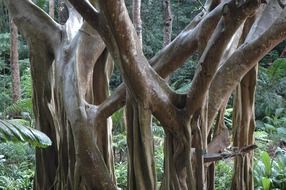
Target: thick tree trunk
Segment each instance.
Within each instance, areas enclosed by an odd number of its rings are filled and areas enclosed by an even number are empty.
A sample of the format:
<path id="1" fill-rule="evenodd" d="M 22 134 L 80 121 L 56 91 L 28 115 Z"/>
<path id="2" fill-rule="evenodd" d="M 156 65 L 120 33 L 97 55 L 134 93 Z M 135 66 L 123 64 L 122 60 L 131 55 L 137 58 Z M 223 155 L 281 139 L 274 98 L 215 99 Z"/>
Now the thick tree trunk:
<path id="1" fill-rule="evenodd" d="M 109 81 L 113 68 L 113 61 L 111 57 L 108 52 L 106 48 L 94 66 L 93 75 L 92 89 L 93 93 L 93 104 L 100 105 L 109 95 Z M 110 117 L 106 120 L 102 121 L 100 128 L 95 126 L 96 127 L 95 132 L 96 137 L 98 146 L 103 156 L 105 162 L 114 182 L 116 181 L 114 170 L 114 160 L 112 144 L 112 121 Z"/>
<path id="2" fill-rule="evenodd" d="M 20 75 L 18 59 L 18 30 L 13 20 L 14 19 L 10 19 L 10 28 L 11 32 L 10 33 L 11 35 L 10 40 L 11 44 L 10 51 L 10 59 L 12 78 L 12 99 L 14 103 L 19 100 L 21 96 L 20 83 Z"/>
<path id="3" fill-rule="evenodd" d="M 126 120 L 128 152 L 128 189 L 133 190 L 141 190 L 156 189 L 156 175 L 155 170 L 154 151 L 152 127 L 152 112 L 144 107 L 144 105 L 137 103 L 130 94 L 126 99 Z M 141 0 L 133 0 L 132 10 L 133 22 L 140 44 L 142 49 L 142 32 L 141 9 Z"/>
<path id="4" fill-rule="evenodd" d="M 129 98 L 126 106 L 127 128 L 127 132 L 128 152 L 129 156 L 128 163 L 128 189 L 141 190 L 156 189 L 156 178 L 154 156 L 154 152 L 153 135 L 151 127 L 152 119 L 150 110 L 144 108 L 144 106 L 136 103 Z"/>
<path id="5" fill-rule="evenodd" d="M 227 143 L 221 143 L 225 138 L 225 132 L 218 135 L 207 145 L 207 138 L 214 116 L 244 75 L 257 64 L 260 58 L 286 37 L 286 13 L 276 6 L 269 6 L 276 11 L 271 14 L 258 14 L 266 17 L 259 19 L 260 24 L 253 25 L 249 39 L 229 56 L 225 57 L 226 53 L 225 49 L 232 43 L 233 36 L 237 35 L 240 27 L 250 15 L 254 14 L 261 2 L 257 0 L 238 1 L 234 0 L 223 2 L 208 0 L 205 8 L 176 39 L 149 61 L 144 56 L 137 33 L 132 24 L 123 0 L 98 0 L 84 1 L 70 0 L 77 10 L 76 12 L 67 1 L 69 18 L 63 27 L 56 23 L 29 0 L 5 0 L 18 26 L 26 37 L 31 53 L 31 69 L 33 81 L 33 105 L 36 121 L 36 127 L 46 133 L 53 140 L 53 145 L 46 150 L 37 150 L 36 155 L 37 161 L 36 166 L 35 189 L 88 189 L 111 190 L 116 189 L 113 171 L 111 144 L 111 127 L 108 123 L 108 117 L 127 102 L 129 162 L 129 189 L 155 189 L 156 183 L 153 160 L 153 145 L 150 125 L 152 113 L 161 123 L 165 131 L 167 140 L 165 152 L 165 176 L 161 189 L 206 189 L 205 180 L 204 155 L 209 150 L 215 153 L 224 149 Z M 197 50 L 202 53 L 192 85 L 187 94 L 178 94 L 172 91 L 164 79 L 160 75 L 165 78 Z M 252 143 L 254 118 L 248 117 L 252 114 L 253 96 L 253 80 L 246 77 L 242 82 L 241 90 L 245 98 L 241 103 L 241 108 L 247 112 L 241 114 L 245 128 L 240 128 L 239 133 L 247 144 Z M 107 86 L 110 67 L 106 64 L 107 54 L 106 47 L 119 67 L 125 83 L 108 98 Z M 245 172 L 251 177 L 251 158 L 245 155 L 247 164 Z M 232 186 L 244 188 L 242 184 Z M 82 15 L 87 23 L 82 23 Z M 243 182 L 251 186 L 251 182 Z M 237 167 L 241 166 L 239 159 Z M 195 149 L 192 153 L 192 144 Z M 129 97 L 125 98 L 126 93 Z"/>

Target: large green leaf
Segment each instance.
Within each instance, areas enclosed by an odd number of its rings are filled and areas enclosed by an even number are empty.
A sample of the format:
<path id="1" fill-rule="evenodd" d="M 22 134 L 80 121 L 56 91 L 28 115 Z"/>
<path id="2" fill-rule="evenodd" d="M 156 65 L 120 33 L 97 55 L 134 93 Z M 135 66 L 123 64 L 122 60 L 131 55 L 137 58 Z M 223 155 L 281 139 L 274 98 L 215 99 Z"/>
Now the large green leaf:
<path id="1" fill-rule="evenodd" d="M 28 142 L 34 146 L 40 147 L 44 148 L 51 145 L 52 143 L 48 136 L 41 132 L 41 131 L 25 126 L 22 125 L 17 122 L 2 120 L 0 120 L 0 142 L 12 141 L 13 142 Z"/>
<path id="2" fill-rule="evenodd" d="M 268 153 L 264 151 L 261 153 L 261 158 L 265 168 L 265 175 L 269 177 L 270 175 L 271 177 L 272 169 L 271 159 Z"/>
<path id="3" fill-rule="evenodd" d="M 262 178 L 262 182 L 263 190 L 269 190 L 270 189 L 271 181 L 269 178 L 263 177 Z"/>

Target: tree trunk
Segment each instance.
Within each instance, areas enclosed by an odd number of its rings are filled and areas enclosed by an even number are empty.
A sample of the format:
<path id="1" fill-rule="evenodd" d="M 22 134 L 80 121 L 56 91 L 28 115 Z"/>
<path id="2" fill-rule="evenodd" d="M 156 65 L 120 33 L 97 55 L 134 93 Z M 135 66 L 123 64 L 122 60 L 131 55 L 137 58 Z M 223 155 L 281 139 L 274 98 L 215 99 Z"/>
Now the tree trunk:
<path id="1" fill-rule="evenodd" d="M 136 104 L 131 98 L 128 98 L 126 108 L 127 128 L 127 132 L 128 152 L 129 156 L 128 163 L 129 163 L 128 170 L 128 190 L 136 189 L 141 190 L 156 189 L 156 178 L 154 156 L 154 151 L 153 136 L 151 126 L 152 121 L 151 116 L 151 111 L 144 109 L 143 105 Z"/>
<path id="2" fill-rule="evenodd" d="M 128 95 L 126 99 L 126 120 L 128 152 L 128 189 L 133 190 L 131 189 L 145 190 L 152 189 L 156 189 L 156 175 L 155 171 L 154 150 L 152 127 L 152 112 L 148 109 L 144 108 L 144 105 L 137 103 L 131 95 Z M 132 12 L 133 20 L 133 24 L 135 28 L 140 44 L 142 49 L 142 32 L 141 9 L 141 0 L 133 0 Z M 131 93 L 127 91 L 127 94 Z"/>
<path id="3" fill-rule="evenodd" d="M 10 39 L 11 44 L 10 51 L 10 59 L 12 78 L 12 99 L 14 103 L 18 101 L 19 100 L 21 96 L 20 83 L 20 75 L 18 59 L 18 30 L 14 22 L 13 23 L 13 19 L 11 19 L 10 22 L 11 35 Z"/>
<path id="4" fill-rule="evenodd" d="M 217 153 L 225 148 L 225 131 L 214 138 L 211 142 L 207 142 L 213 120 L 217 112 L 244 75 L 249 72 L 266 53 L 286 38 L 286 14 L 281 7 L 265 5 L 274 11 L 272 15 L 257 11 L 261 5 L 259 0 L 218 2 L 210 0 L 206 2 L 205 8 L 182 32 L 178 37 L 149 61 L 144 55 L 140 41 L 129 17 L 124 0 L 98 0 L 84 1 L 70 0 L 66 5 L 69 11 L 69 18 L 63 26 L 56 23 L 29 0 L 5 0 L 17 25 L 24 35 L 30 48 L 33 85 L 33 105 L 36 127 L 46 133 L 53 140 L 53 145 L 47 149 L 36 151 L 36 166 L 35 189 L 83 189 L 116 190 L 116 184 L 114 179 L 111 143 L 111 127 L 107 119 L 127 102 L 127 110 L 129 161 L 129 189 L 156 189 L 156 179 L 154 169 L 153 140 L 150 126 L 152 113 L 161 123 L 166 135 L 164 178 L 161 189 L 203 189 L 207 187 L 206 180 L 204 158 L 206 152 Z M 200 52 L 201 56 L 191 87 L 187 94 L 179 94 L 170 89 L 164 78 L 185 62 L 195 52 Z M 241 108 L 245 111 L 241 116 L 243 127 L 238 130 L 239 138 L 247 139 L 240 142 L 252 143 L 254 118 L 252 117 L 253 93 L 253 77 L 243 79 L 241 88 L 242 96 Z M 256 12 L 259 24 L 253 24 L 245 43 L 232 51 L 231 56 L 226 56 L 226 50 L 233 41 L 233 37 L 241 34 L 239 28 L 245 24 L 245 20 Z M 107 50 L 119 67 L 124 83 L 109 97 L 107 87 L 111 66 L 107 61 Z M 236 161 L 238 167 L 247 162 L 245 166 L 247 175 L 251 177 L 251 156 L 243 155 L 245 159 Z M 247 185 L 235 184 L 232 188 L 243 188 Z M 241 180 L 241 174 L 242 168 L 237 168 Z M 250 187 L 252 182 L 243 182 Z"/>
<path id="5" fill-rule="evenodd" d="M 255 67 L 242 79 L 241 83 L 236 92 L 235 101 L 234 117 L 233 126 L 234 127 L 233 138 L 234 146 L 238 148 L 239 150 L 244 147 L 249 145 L 254 144 L 254 140 L 255 118 L 254 113 L 255 94 L 255 90 L 257 75 L 257 68 Z M 240 189 L 245 190 L 254 190 L 253 173 L 252 163 L 253 161 L 253 153 L 239 156 L 235 157 L 234 170 L 234 174 L 232 184 L 232 189 L 236 190 Z"/>
<path id="6" fill-rule="evenodd" d="M 93 74 L 93 79 L 91 91 L 93 91 L 93 104 L 100 105 L 109 95 L 109 81 L 113 68 L 113 61 L 106 48 L 99 58 L 97 62 L 94 67 Z M 103 156 L 105 162 L 114 182 L 116 181 L 114 170 L 114 158 L 112 144 L 112 121 L 110 117 L 106 120 L 102 121 L 100 128 L 96 127 L 95 133 L 97 141 L 97 145 L 99 148 Z M 83 43 L 85 44 L 89 42 Z"/>
<path id="7" fill-rule="evenodd" d="M 135 28 L 136 32 L 138 36 L 139 41 L 141 45 L 142 48 L 142 28 L 141 11 L 141 0 L 132 0 L 132 16 L 133 24 Z"/>
<path id="8" fill-rule="evenodd" d="M 54 0 L 49 0 L 49 14 L 51 18 L 54 18 L 55 14 L 55 4 Z"/>
<path id="9" fill-rule="evenodd" d="M 163 0 L 163 14 L 164 26 L 163 43 L 163 47 L 167 46 L 171 41 L 172 37 L 172 23 L 173 21 L 171 9 L 171 4 L 170 0 Z"/>

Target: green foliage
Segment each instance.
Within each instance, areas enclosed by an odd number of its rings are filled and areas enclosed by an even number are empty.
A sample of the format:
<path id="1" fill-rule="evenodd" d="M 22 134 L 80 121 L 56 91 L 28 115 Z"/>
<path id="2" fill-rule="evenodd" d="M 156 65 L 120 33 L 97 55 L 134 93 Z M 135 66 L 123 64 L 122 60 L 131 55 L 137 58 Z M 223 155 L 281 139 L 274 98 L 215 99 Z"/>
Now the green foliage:
<path id="1" fill-rule="evenodd" d="M 200 1 L 180 0 L 176 1 L 171 1 L 172 6 L 173 22 L 173 37 L 175 37 L 189 24 L 193 17 L 194 18 L 202 9 L 202 5 L 201 7 Z"/>
<path id="2" fill-rule="evenodd" d="M 158 186 L 161 184 L 163 178 L 164 172 L 164 144 L 165 134 L 163 129 L 161 125 L 157 119 L 155 118 L 153 118 L 153 124 L 152 128 L 154 141 L 154 145 L 155 155 L 154 154 L 155 160 L 155 166 L 157 178 Z"/>
<path id="3" fill-rule="evenodd" d="M 10 115 L 13 115 L 21 113 L 25 114 L 23 116 L 24 120 L 25 119 L 31 120 L 31 116 L 33 116 L 32 105 L 32 87 L 30 70 L 27 66 L 26 68 L 23 72 L 21 79 L 22 98 L 16 102 L 5 107 L 4 111 L 3 109 L 2 117 L 4 118 Z M 26 62 L 26 60 L 23 60 L 21 61 Z"/>
<path id="4" fill-rule="evenodd" d="M 163 10 L 162 1 L 154 0 L 147 0 L 142 2 L 141 15 L 142 19 L 142 23 L 143 47 L 144 53 L 148 59 L 152 58 L 158 51 L 162 49 L 163 45 Z M 171 1 L 171 6 L 173 18 L 173 38 L 177 36 L 179 32 L 188 25 L 191 19 L 201 9 L 201 5 L 197 1 L 182 0 L 178 1 Z M 126 0 L 125 2 L 131 16 L 132 4 L 132 0 Z"/>
<path id="5" fill-rule="evenodd" d="M 32 96 L 32 80 L 29 66 L 29 62 L 26 58 L 26 60 L 21 60 L 27 64 L 27 65 L 23 71 L 21 75 L 21 86 L 22 94 L 22 98 L 31 98 Z M 20 62 L 19 64 L 21 65 L 25 65 Z M 25 62 L 27 61 L 28 63 Z"/>
<path id="6" fill-rule="evenodd" d="M 286 127 L 285 129 L 286 123 L 286 109 L 284 108 L 278 108 L 277 110 L 276 108 L 274 115 L 270 116 L 266 116 L 261 120 L 256 121 L 257 129 L 261 131 L 262 130 L 266 132 L 271 136 L 268 137 L 275 141 L 278 141 L 286 136 Z"/>
<path id="7" fill-rule="evenodd" d="M 9 62 L 10 52 L 10 33 L 0 33 L 0 42 L 1 40 L 0 47 L 0 57 L 6 61 L 7 63 Z M 19 36 L 18 39 L 18 44 L 19 60 L 22 60 L 27 59 L 28 55 L 28 49 L 27 45 L 24 40 L 22 36 Z"/>
<path id="8" fill-rule="evenodd" d="M 225 111 L 224 116 L 224 120 L 226 127 L 228 127 L 230 130 L 232 127 L 232 121 L 233 113 L 233 109 L 231 106 L 230 108 L 226 108 Z"/>
<path id="9" fill-rule="evenodd" d="M 270 76 L 272 81 L 274 80 L 276 81 L 284 78 L 285 76 L 286 78 L 286 58 L 279 58 L 275 60 L 271 66 L 267 71 L 268 75 Z"/>
<path id="10" fill-rule="evenodd" d="M 273 62 L 274 61 L 280 57 L 281 56 L 279 56 L 281 52 L 283 49 L 282 49 L 278 51 L 277 47 L 272 51 L 270 52 L 262 58 L 261 63 L 262 67 L 269 67 Z M 283 48 L 286 46 L 284 44 L 284 47 Z"/>
<path id="11" fill-rule="evenodd" d="M 121 76 L 119 69 L 117 65 L 115 65 L 114 68 L 112 75 L 109 82 L 110 89 L 113 91 L 117 87 L 122 83 L 122 79 Z"/>
<path id="12" fill-rule="evenodd" d="M 4 33 L 9 31 L 9 16 L 8 9 L 4 6 L 4 2 L 2 1 L 0 1 L 0 33 Z"/>
<path id="13" fill-rule="evenodd" d="M 112 139 L 115 162 L 115 174 L 116 176 L 118 189 L 127 189 L 127 170 L 128 172 L 127 165 L 127 142 L 125 128 L 123 119 L 124 111 L 123 109 L 120 109 L 112 115 L 113 127 L 113 141 Z"/>
<path id="14" fill-rule="evenodd" d="M 18 121 L 14 121 L 12 120 L 10 121 L 0 120 L 0 142 L 5 142 L 9 141 L 18 142 L 28 142 L 33 145 L 39 147 L 43 147 L 43 148 L 51 145 L 52 143 L 48 136 L 41 132 L 35 129 L 21 125 Z"/>
<path id="15" fill-rule="evenodd" d="M 9 57 L 10 53 L 10 33 L 0 33 L 0 42 L 1 40 L 0 47 L 0 57 L 4 58 L 6 61 Z"/>
<path id="16" fill-rule="evenodd" d="M 127 162 L 120 162 L 115 164 L 115 171 L 117 182 L 117 186 L 122 189 L 125 190 L 127 189 Z"/>
<path id="17" fill-rule="evenodd" d="M 268 177 L 271 176 L 272 172 L 272 170 L 271 165 L 272 167 L 271 159 L 268 153 L 263 151 L 261 154 L 261 159 L 264 166 L 264 175 Z"/>
<path id="18" fill-rule="evenodd" d="M 274 158 L 271 158 L 267 152 L 262 151 L 261 153 L 260 160 L 256 159 L 255 163 L 254 172 L 255 185 L 256 189 L 261 189 L 265 190 L 274 189 L 285 189 L 286 187 L 286 151 L 280 148 L 277 148 L 276 153 Z"/>
<path id="19" fill-rule="evenodd" d="M 162 3 L 163 2 L 159 1 L 147 0 L 149 1 L 142 2 L 142 23 L 143 47 L 144 53 L 148 59 L 154 56 L 163 46 L 163 36 L 162 34 L 163 28 Z"/>
<path id="20" fill-rule="evenodd" d="M 34 163 L 35 161 L 34 150 L 29 144 L 25 143 L 16 143 L 18 144 L 10 143 L 0 143 L 0 153 L 3 157 L 1 162 L 0 160 L 0 189 L 7 190 L 17 190 L 32 189 L 32 184 L 34 173 Z"/>
<path id="21" fill-rule="evenodd" d="M 272 140 L 269 139 L 269 133 L 263 130 L 257 130 L 254 135 L 255 137 L 255 142 L 256 140 L 255 144 L 259 147 L 258 148 L 257 150 L 266 150 L 268 147 L 271 142 L 272 144 Z M 258 155 L 256 150 L 255 152 L 255 157 L 259 157 L 260 156 L 260 152 Z"/>
<path id="22" fill-rule="evenodd" d="M 215 182 L 215 186 L 217 190 L 223 190 L 230 189 L 231 185 L 232 175 L 232 165 L 233 165 L 232 161 L 227 160 L 225 161 L 218 161 L 215 166 L 215 177 L 216 175 Z"/>
<path id="23" fill-rule="evenodd" d="M 155 143 L 155 166 L 157 178 L 158 185 L 161 184 L 162 180 L 163 180 L 164 170 L 164 150 L 163 141 L 160 142 L 162 142 L 161 144 L 157 144 L 157 146 Z M 156 140 L 156 137 L 155 138 Z"/>
<path id="24" fill-rule="evenodd" d="M 126 135 L 124 133 L 120 133 L 118 134 L 113 136 L 113 148 L 121 154 L 122 154 L 122 153 L 127 151 L 127 144 Z"/>
<path id="25" fill-rule="evenodd" d="M 113 133 L 116 135 L 122 133 L 126 132 L 125 131 L 124 120 L 123 121 L 124 115 L 124 109 L 121 109 L 119 110 L 112 115 L 113 127 Z"/>
<path id="26" fill-rule="evenodd" d="M 186 93 L 189 89 L 191 86 L 191 82 L 193 77 L 195 73 L 196 65 L 195 63 L 196 61 L 194 57 L 193 60 L 190 60 L 179 69 L 171 75 L 170 79 L 171 87 L 175 90 L 180 93 Z"/>
<path id="27" fill-rule="evenodd" d="M 286 106 L 286 88 L 285 90 L 286 82 L 286 59 L 284 58 L 280 58 L 275 60 L 271 66 L 267 68 L 261 67 L 259 69 L 257 92 L 256 98 L 256 102 L 259 102 L 259 104 L 256 104 L 256 114 L 259 119 L 264 117 L 265 116 L 270 116 L 275 114 L 276 109 L 281 108 L 285 108 Z"/>
<path id="28" fill-rule="evenodd" d="M 49 7 L 48 6 L 49 1 L 45 0 L 33 0 L 34 3 L 42 9 L 46 11 L 47 12 Z"/>
<path id="29" fill-rule="evenodd" d="M 9 106 L 3 111 L 3 115 L 7 115 L 15 113 L 19 113 L 24 112 L 29 113 L 30 116 L 32 113 L 32 99 L 30 98 L 26 98 L 28 99 L 23 99 L 19 100 L 15 103 Z M 30 118 L 26 118 L 24 119 L 28 119 Z"/>
<path id="30" fill-rule="evenodd" d="M 8 33 L 0 33 L 0 42 L 1 40 L 0 47 L 0 91 L 1 89 L 0 98 L 0 110 L 2 111 L 12 103 L 12 98 L 11 91 L 12 85 L 10 62 L 10 34 Z M 18 51 L 19 53 L 19 60 L 21 79 L 21 84 L 23 91 L 23 98 L 31 97 L 31 89 L 33 88 L 30 88 L 30 92 L 27 91 L 28 83 L 29 83 L 31 87 L 31 81 L 30 72 L 28 68 L 29 67 L 28 52 L 28 48 L 22 37 L 23 36 L 19 36 L 19 41 L 18 39 L 19 45 Z"/>
<path id="31" fill-rule="evenodd" d="M 263 190 L 269 190 L 270 189 L 271 181 L 269 178 L 263 177 L 262 178 L 262 184 Z"/>

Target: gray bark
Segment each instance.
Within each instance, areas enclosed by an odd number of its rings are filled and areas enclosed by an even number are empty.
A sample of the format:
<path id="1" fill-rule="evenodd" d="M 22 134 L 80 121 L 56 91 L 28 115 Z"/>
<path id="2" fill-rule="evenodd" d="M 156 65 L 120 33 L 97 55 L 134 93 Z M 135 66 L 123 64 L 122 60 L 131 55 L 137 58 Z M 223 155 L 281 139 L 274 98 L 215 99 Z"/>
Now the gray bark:
<path id="1" fill-rule="evenodd" d="M 208 1 L 204 9 L 186 28 L 178 37 L 149 61 L 144 56 L 137 33 L 132 24 L 123 0 L 116 1 L 112 0 L 84 1 L 69 0 L 73 7 L 68 3 L 69 19 L 63 26 L 56 23 L 29 0 L 5 0 L 17 25 L 27 39 L 31 52 L 31 69 L 33 81 L 33 99 L 36 122 L 36 127 L 46 133 L 55 143 L 46 150 L 37 150 L 37 165 L 35 189 L 117 189 L 114 179 L 111 149 L 111 127 L 108 123 L 108 117 L 126 103 L 126 93 L 129 97 L 127 105 L 128 124 L 128 142 L 131 155 L 129 161 L 132 162 L 129 172 L 129 189 L 154 189 L 156 182 L 153 163 L 152 135 L 149 127 L 151 113 L 160 121 L 168 139 L 168 148 L 165 152 L 166 163 L 164 168 L 166 177 L 163 182 L 162 189 L 203 189 L 207 187 L 205 175 L 204 152 L 209 151 L 213 154 L 226 146 L 223 139 L 226 135 L 221 132 L 211 141 L 207 140 L 212 122 L 217 112 L 223 105 L 242 77 L 252 69 L 263 56 L 286 37 L 286 13 L 277 6 L 270 7 L 277 11 L 269 16 L 265 11 L 255 12 L 263 6 L 258 0 L 236 1 Z M 187 94 L 177 94 L 170 89 L 164 78 L 186 61 L 196 50 L 201 56 L 192 86 Z M 106 48 L 111 55 L 115 63 L 119 66 L 124 82 L 112 95 L 108 97 L 107 85 L 109 73 Z M 257 25 L 253 24 L 246 40 L 241 46 L 227 53 L 225 48 L 233 42 L 232 37 L 241 33 L 240 27 L 244 25 L 247 18 L 257 12 L 257 22 L 262 22 L 262 29 Z M 247 131 L 249 143 L 252 136 L 252 126 Z M 251 177 L 251 162 L 247 163 L 247 172 Z M 86 22 L 82 24 L 82 16 Z M 195 148 L 194 154 L 191 148 Z"/>

